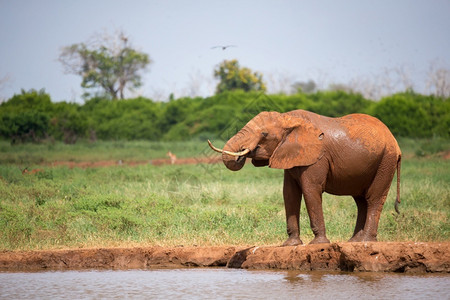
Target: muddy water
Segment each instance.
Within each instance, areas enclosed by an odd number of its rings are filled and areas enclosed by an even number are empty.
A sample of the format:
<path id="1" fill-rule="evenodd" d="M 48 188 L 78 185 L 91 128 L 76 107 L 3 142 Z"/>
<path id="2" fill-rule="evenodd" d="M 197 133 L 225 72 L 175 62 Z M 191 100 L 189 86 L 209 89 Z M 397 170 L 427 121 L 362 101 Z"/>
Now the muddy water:
<path id="1" fill-rule="evenodd" d="M 22 273 L 0 273 L 0 299 L 112 299 L 116 298 L 161 299 L 263 299 L 378 299 L 450 299 L 450 274 L 430 275 L 412 275 L 385 273 L 334 273 L 279 271 L 254 271 L 227 269 L 165 269 L 161 270 L 99 271 L 77 271 Z"/>

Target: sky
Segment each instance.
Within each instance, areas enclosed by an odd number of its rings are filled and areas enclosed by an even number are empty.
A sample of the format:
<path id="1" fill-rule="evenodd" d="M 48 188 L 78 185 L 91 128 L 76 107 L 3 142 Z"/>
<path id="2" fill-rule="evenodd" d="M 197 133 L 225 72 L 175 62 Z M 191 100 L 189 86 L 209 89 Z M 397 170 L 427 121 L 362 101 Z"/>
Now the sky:
<path id="1" fill-rule="evenodd" d="M 0 99 L 8 99 L 22 90 L 43 89 L 50 94 L 52 101 L 83 102 L 80 76 L 65 73 L 58 59 L 62 47 L 87 41 L 97 34 L 123 31 L 137 50 L 147 53 L 153 62 L 142 76 L 143 86 L 134 92 L 125 93 L 127 97 L 142 96 L 165 101 L 172 92 L 175 97 L 214 94 L 217 81 L 213 76 L 214 69 L 224 60 L 237 59 L 241 66 L 262 73 L 270 92 L 289 91 L 292 83 L 313 80 L 322 88 L 335 84 L 357 85 L 367 90 L 376 85 L 378 90 L 392 91 L 410 86 L 417 92 L 426 93 L 430 91 L 426 84 L 431 70 L 438 68 L 450 69 L 450 0 L 322 0 L 238 1 L 126 0 L 0 0 Z M 213 47 L 218 45 L 236 45 L 225 50 Z"/>

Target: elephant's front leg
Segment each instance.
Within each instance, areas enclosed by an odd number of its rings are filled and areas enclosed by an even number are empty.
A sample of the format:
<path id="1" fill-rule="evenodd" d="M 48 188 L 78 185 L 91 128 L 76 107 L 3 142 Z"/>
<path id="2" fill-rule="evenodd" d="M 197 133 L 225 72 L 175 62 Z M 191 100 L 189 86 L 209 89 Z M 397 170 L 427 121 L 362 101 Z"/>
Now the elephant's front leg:
<path id="1" fill-rule="evenodd" d="M 302 182 L 302 189 L 308 213 L 310 220 L 310 225 L 315 237 L 309 244 L 330 243 L 326 236 L 325 222 L 324 221 L 322 203 L 322 189 L 320 185 L 310 183 Z"/>
<path id="2" fill-rule="evenodd" d="M 283 194 L 285 207 L 287 228 L 288 239 L 283 243 L 283 246 L 291 246 L 304 244 L 303 243 L 300 238 L 299 220 L 301 200 L 302 194 L 300 187 L 297 181 L 285 170 L 283 190 Z"/>

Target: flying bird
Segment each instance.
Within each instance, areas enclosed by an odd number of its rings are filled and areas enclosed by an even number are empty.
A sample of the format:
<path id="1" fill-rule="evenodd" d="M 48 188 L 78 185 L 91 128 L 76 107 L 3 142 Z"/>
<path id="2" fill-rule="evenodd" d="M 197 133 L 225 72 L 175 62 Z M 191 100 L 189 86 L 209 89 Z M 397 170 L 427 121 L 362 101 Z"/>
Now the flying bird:
<path id="1" fill-rule="evenodd" d="M 211 49 L 220 48 L 223 50 L 225 50 L 230 47 L 238 47 L 235 45 L 226 45 L 222 46 L 224 45 L 221 45 L 217 46 L 211 47 Z"/>

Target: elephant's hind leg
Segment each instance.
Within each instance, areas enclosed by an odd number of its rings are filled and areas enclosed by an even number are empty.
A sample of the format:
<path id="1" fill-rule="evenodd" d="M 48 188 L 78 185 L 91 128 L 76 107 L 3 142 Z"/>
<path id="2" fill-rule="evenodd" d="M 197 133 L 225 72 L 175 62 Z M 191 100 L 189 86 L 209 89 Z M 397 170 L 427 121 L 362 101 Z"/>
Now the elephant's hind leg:
<path id="1" fill-rule="evenodd" d="M 365 197 L 363 196 L 355 196 L 353 197 L 356 203 L 357 207 L 357 219 L 353 235 L 351 239 L 348 241 L 352 242 L 355 242 L 361 239 L 366 221 L 367 213 L 367 201 Z"/>
<path id="2" fill-rule="evenodd" d="M 356 231 L 361 224 L 363 217 L 360 218 L 360 205 L 361 205 L 361 214 L 364 209 L 364 205 L 362 204 L 358 204 L 362 200 L 357 200 L 358 209 L 358 218 L 355 230 L 355 234 L 350 241 L 377 241 L 377 233 L 380 216 L 389 191 L 396 168 L 396 157 L 385 156 L 382 160 L 376 174 L 374 179 L 369 187 L 365 196 L 366 202 L 366 214 L 364 228 L 358 232 Z"/>

